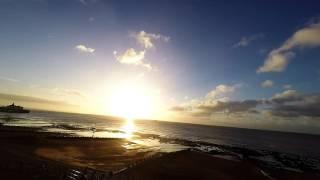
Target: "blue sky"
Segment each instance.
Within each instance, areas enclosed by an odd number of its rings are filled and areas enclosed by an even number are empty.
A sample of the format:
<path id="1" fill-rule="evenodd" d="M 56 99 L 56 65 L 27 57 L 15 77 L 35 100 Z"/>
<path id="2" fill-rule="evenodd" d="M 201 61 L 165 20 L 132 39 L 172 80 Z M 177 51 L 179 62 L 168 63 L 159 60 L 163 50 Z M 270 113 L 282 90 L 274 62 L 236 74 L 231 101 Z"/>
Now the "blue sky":
<path id="1" fill-rule="evenodd" d="M 27 105 L 38 109 L 40 106 L 47 109 L 87 112 L 87 113 L 101 113 L 101 97 L 110 94 L 115 83 L 136 77 L 154 91 L 152 96 L 158 96 L 162 100 L 156 108 L 170 109 L 171 107 L 183 107 L 182 110 L 176 113 L 180 115 L 166 115 L 159 119 L 173 118 L 187 122 L 204 123 L 204 124 L 221 124 L 219 120 L 213 120 L 216 112 L 217 102 L 240 102 L 247 100 L 272 100 L 275 95 L 287 92 L 291 98 L 293 94 L 301 98 L 318 99 L 312 96 L 318 94 L 320 89 L 319 32 L 320 2 L 292 0 L 288 1 L 125 1 L 126 0 L 108 1 L 108 0 L 3 0 L 0 2 L 0 93 L 47 99 L 77 106 L 59 108 L 53 105 L 44 106 L 30 102 Z M 191 112 L 185 112 L 185 110 L 200 111 L 202 106 L 209 106 L 210 115 L 201 118 L 206 120 L 195 120 Z M 253 107 L 263 114 L 270 109 L 260 108 L 272 104 L 271 112 L 278 112 L 278 107 L 287 108 L 274 102 L 259 102 L 259 107 Z M 318 115 L 305 113 L 293 115 L 299 119 L 308 119 L 307 124 L 318 125 Z M 230 124 L 234 126 L 252 127 L 253 122 L 233 122 Z M 258 128 L 269 127 L 272 129 L 275 123 L 274 121 L 258 124 Z M 208 104 L 208 94 L 213 92 L 219 94 L 209 100 L 211 104 Z M 299 120 L 291 121 L 289 126 L 299 126 Z M 273 113 L 276 118 L 284 118 L 284 113 Z M 287 110 L 285 118 L 293 118 Z M 267 61 L 270 62 L 268 67 L 263 65 Z M 216 87 L 224 87 L 224 91 Z M 294 101 L 300 107 L 298 100 Z M 153 94 L 158 91 L 161 95 Z M 233 106 L 227 110 L 232 111 Z M 93 107 L 88 110 L 88 105 Z M 149 42 L 152 46 L 145 44 Z"/>

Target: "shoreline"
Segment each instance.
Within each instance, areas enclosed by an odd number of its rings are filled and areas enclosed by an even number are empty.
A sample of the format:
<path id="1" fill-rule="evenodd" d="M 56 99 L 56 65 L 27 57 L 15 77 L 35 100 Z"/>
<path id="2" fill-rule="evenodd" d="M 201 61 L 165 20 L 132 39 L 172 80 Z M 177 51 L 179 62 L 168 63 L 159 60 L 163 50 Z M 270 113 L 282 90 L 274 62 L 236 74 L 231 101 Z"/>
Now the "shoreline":
<path id="1" fill-rule="evenodd" d="M 290 171 L 278 168 L 266 166 L 252 159 L 244 157 L 240 158 L 236 155 L 226 151 L 220 152 L 216 149 L 206 152 L 196 148 L 190 148 L 186 150 L 168 153 L 164 153 L 141 145 L 135 144 L 127 139 L 111 138 L 102 138 L 74 137 L 63 133 L 39 132 L 39 128 L 16 127 L 0 126 L 0 156 L 2 160 L 0 168 L 1 173 L 8 172 L 6 167 L 11 166 L 17 166 L 11 171 L 21 171 L 23 165 L 29 165 L 33 167 L 45 166 L 52 170 L 45 175 L 52 174 L 56 178 L 65 174 L 71 169 L 83 172 L 89 169 L 99 172 L 111 173 L 113 179 L 117 179 L 127 177 L 159 177 L 163 176 L 170 179 L 175 178 L 182 178 L 187 179 L 193 177 L 218 177 L 223 176 L 223 179 L 233 179 L 237 177 L 251 177 L 255 179 L 270 179 L 270 177 L 290 178 L 301 177 L 311 179 L 319 179 L 319 172 L 314 171 L 299 172 L 292 169 Z M 128 149 L 125 145 L 132 145 L 136 148 Z M 180 174 L 175 170 L 186 171 Z M 248 155 L 253 152 L 247 152 Z M 40 172 L 35 174 L 41 174 Z"/>

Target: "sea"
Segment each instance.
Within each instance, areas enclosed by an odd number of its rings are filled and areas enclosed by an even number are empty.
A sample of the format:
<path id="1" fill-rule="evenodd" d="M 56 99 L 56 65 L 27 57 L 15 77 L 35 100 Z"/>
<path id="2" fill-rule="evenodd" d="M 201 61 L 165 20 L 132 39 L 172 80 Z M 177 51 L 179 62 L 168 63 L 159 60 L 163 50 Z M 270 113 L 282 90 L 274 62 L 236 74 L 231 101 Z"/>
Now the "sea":
<path id="1" fill-rule="evenodd" d="M 201 125 L 150 120 L 128 120 L 107 116 L 43 111 L 32 111 L 27 114 L 16 114 L 0 113 L 0 125 L 8 126 L 36 127 L 39 131 L 64 133 L 69 135 L 99 138 L 126 138 L 140 144 L 152 147 L 160 151 L 169 152 L 190 148 L 215 154 L 227 153 L 232 155 L 237 154 L 241 156 L 251 157 L 268 163 L 289 168 L 301 169 L 301 164 L 306 163 L 302 168 L 308 168 L 320 170 L 320 135 L 272 131 L 237 128 Z"/>

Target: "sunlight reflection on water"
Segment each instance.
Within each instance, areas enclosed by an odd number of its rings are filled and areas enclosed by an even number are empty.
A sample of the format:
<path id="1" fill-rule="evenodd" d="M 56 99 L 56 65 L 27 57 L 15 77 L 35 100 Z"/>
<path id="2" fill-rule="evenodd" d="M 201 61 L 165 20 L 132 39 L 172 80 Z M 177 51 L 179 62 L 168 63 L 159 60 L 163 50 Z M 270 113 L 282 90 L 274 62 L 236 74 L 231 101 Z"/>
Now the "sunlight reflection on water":
<path id="1" fill-rule="evenodd" d="M 125 132 L 125 137 L 128 139 L 132 138 L 133 134 L 135 131 L 135 127 L 134 120 L 130 118 L 131 119 L 128 119 L 126 120 L 124 125 L 121 129 Z"/>

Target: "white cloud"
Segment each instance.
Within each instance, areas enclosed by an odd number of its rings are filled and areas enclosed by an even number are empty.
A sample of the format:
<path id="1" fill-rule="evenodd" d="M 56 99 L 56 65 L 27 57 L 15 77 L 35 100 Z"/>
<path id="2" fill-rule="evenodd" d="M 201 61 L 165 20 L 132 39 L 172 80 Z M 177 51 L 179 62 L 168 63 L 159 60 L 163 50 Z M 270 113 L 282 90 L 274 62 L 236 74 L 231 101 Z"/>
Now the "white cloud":
<path id="1" fill-rule="evenodd" d="M 241 38 L 240 41 L 233 45 L 233 47 L 244 47 L 248 46 L 251 42 L 262 38 L 264 37 L 264 34 L 262 33 L 258 33 L 260 34 L 251 35 L 253 36 L 243 37 Z"/>
<path id="2" fill-rule="evenodd" d="M 164 36 L 160 34 L 158 34 L 146 33 L 145 31 L 141 31 L 137 33 L 133 33 L 132 36 L 133 37 L 137 40 L 137 42 L 145 48 L 148 49 L 154 47 L 154 40 L 162 40 L 166 42 L 168 42 L 170 39 L 170 37 Z"/>
<path id="3" fill-rule="evenodd" d="M 289 63 L 289 59 L 294 57 L 295 53 L 291 51 L 296 48 L 310 48 L 320 46 L 320 22 L 312 24 L 311 24 L 306 27 L 301 29 L 297 31 L 287 40 L 278 48 L 270 52 L 264 63 L 264 65 L 258 68 L 257 72 L 259 73 L 268 72 L 280 72 L 284 71 Z"/>
<path id="4" fill-rule="evenodd" d="M 79 50 L 80 52 L 89 53 L 94 53 L 95 51 L 95 49 L 88 47 L 87 47 L 84 45 L 80 45 L 82 44 L 75 46 L 75 49 Z"/>
<path id="5" fill-rule="evenodd" d="M 152 64 L 146 63 L 144 62 L 145 58 L 146 51 L 151 48 L 154 47 L 154 41 L 157 40 L 162 40 L 166 42 L 168 42 L 170 38 L 166 36 L 159 34 L 146 33 L 145 31 L 141 31 L 137 33 L 131 33 L 130 36 L 134 38 L 142 47 L 143 45 L 144 50 L 140 51 L 136 51 L 135 49 L 131 48 L 127 49 L 124 53 L 119 55 L 117 51 L 113 52 L 115 57 L 117 61 L 123 64 L 134 65 L 141 66 L 146 68 L 150 70 L 153 69 L 157 70 L 150 65 Z"/>
<path id="6" fill-rule="evenodd" d="M 299 30 L 293 34 L 293 36 L 286 41 L 286 42 L 277 50 L 281 52 L 283 51 L 287 51 L 293 48 L 298 47 L 313 47 L 320 46 L 320 22 L 314 24 L 312 24 L 307 27 L 304 28 Z"/>
<path id="7" fill-rule="evenodd" d="M 136 52 L 133 48 L 128 48 L 123 54 L 119 55 L 118 54 L 115 50 L 114 53 L 114 54 L 118 62 L 123 63 L 121 64 L 136 65 L 142 66 L 149 69 L 152 69 L 152 67 L 151 65 L 144 62 L 145 54 L 147 52 L 143 51 Z"/>
<path id="8" fill-rule="evenodd" d="M 273 87 L 274 83 L 273 81 L 269 80 L 265 80 L 265 81 L 261 83 L 261 87 L 266 88 L 268 88 Z"/>
<path id="9" fill-rule="evenodd" d="M 230 95 L 235 92 L 235 90 L 243 86 L 242 85 L 242 84 L 229 85 L 221 84 L 217 86 L 214 89 L 207 93 L 204 97 L 196 99 L 192 99 L 181 105 L 183 106 L 187 109 L 195 109 L 199 107 L 200 106 L 210 106 L 215 105 L 219 102 L 226 102 L 230 100 L 229 95 Z"/>
<path id="10" fill-rule="evenodd" d="M 218 98 L 227 94 L 233 93 L 238 86 L 239 85 L 230 86 L 222 84 L 219 85 L 214 88 L 216 89 L 214 89 L 208 93 L 206 97 L 209 98 Z"/>
<path id="11" fill-rule="evenodd" d="M 270 72 L 281 72 L 285 70 L 289 63 L 289 60 L 295 56 L 296 55 L 292 52 L 281 53 L 271 52 L 268 57 L 266 61 L 265 60 L 264 65 L 257 70 L 257 73 Z"/>

